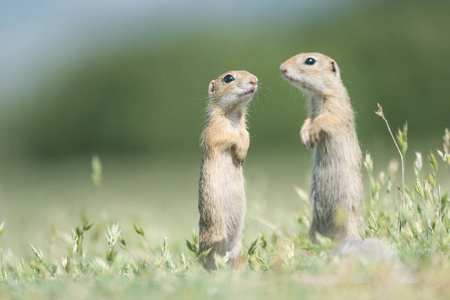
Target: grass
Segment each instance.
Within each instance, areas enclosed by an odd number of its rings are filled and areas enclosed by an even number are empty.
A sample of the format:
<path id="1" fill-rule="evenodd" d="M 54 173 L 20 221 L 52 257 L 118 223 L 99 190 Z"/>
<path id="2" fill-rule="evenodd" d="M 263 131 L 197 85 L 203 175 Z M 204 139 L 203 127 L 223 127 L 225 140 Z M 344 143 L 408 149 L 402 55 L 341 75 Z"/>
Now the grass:
<path id="1" fill-rule="evenodd" d="M 10 216 L 0 226 L 0 282 L 0 299 L 97 299 L 101 298 L 116 299 L 168 298 L 185 299 L 213 297 L 219 299 L 238 297 L 244 299 L 271 299 L 275 298 L 316 299 L 370 299 L 391 298 L 420 299 L 425 298 L 446 299 L 450 292 L 450 225 L 446 173 L 450 171 L 450 133 L 446 129 L 443 146 L 426 154 L 416 153 L 414 161 L 405 160 L 406 178 L 403 192 L 399 160 L 393 159 L 384 167 L 375 164 L 370 153 L 365 154 L 364 165 L 368 186 L 363 215 L 365 222 L 363 237 L 374 237 L 380 239 L 397 253 L 396 261 L 373 263 L 335 258 L 329 255 L 335 244 L 323 237 L 316 246 L 309 242 L 310 207 L 305 190 L 299 187 L 277 198 L 262 187 L 274 184 L 266 178 L 257 176 L 264 168 L 270 172 L 274 170 L 270 165 L 247 168 L 249 207 L 248 221 L 244 242 L 244 259 L 237 271 L 226 268 L 224 259 L 218 259 L 218 271 L 210 274 L 203 269 L 197 257 L 198 239 L 196 233 L 186 233 L 196 229 L 195 188 L 185 191 L 182 179 L 178 186 L 188 197 L 177 205 L 188 217 L 175 216 L 171 221 L 173 234 L 170 239 L 163 237 L 164 228 L 158 225 L 160 220 L 171 217 L 166 213 L 161 217 L 161 211 L 147 212 L 148 219 L 131 214 L 125 217 L 120 214 L 123 205 L 112 215 L 103 214 L 92 222 L 88 214 L 96 213 L 95 209 L 86 210 L 71 228 L 65 230 L 53 225 L 45 239 L 33 239 L 26 247 L 17 225 Z M 111 206 L 109 210 L 118 205 L 113 199 L 121 188 L 108 190 L 108 186 L 115 186 L 103 174 L 109 167 L 96 156 L 92 159 L 91 189 L 83 190 L 84 183 L 75 184 L 74 191 L 95 194 L 83 204 L 89 207 Z M 292 156 L 287 156 L 285 178 L 281 173 L 276 191 L 284 189 L 301 176 L 290 172 Z M 278 219 L 274 207 L 283 206 L 283 197 L 295 197 L 297 212 L 286 205 Z M 404 156 L 408 149 L 406 127 L 397 133 L 396 139 Z M 166 174 L 155 164 L 152 172 L 159 170 L 153 179 L 157 185 L 166 180 L 173 168 Z M 181 175 L 193 172 L 198 167 L 196 163 L 178 166 Z M 62 218 L 49 205 L 36 213 L 49 210 L 45 216 L 57 220 Z M 149 183 L 145 180 L 141 183 L 126 182 L 140 195 L 139 186 Z M 267 207 L 251 200 L 257 197 L 268 203 Z M 33 226 L 34 234 L 42 234 L 42 226 Z M 172 202 L 168 202 L 166 211 L 177 211 Z M 136 210 L 144 210 L 140 205 L 129 202 L 130 206 L 136 205 Z M 186 186 L 194 185 L 189 180 Z M 171 197 L 170 190 L 166 196 Z"/>

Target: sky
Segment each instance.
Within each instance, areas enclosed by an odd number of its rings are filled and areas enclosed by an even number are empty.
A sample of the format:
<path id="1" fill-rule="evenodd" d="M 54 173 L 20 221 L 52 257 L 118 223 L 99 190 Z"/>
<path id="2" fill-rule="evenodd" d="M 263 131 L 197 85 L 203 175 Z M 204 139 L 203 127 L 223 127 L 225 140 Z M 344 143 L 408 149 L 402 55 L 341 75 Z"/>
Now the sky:
<path id="1" fill-rule="evenodd" d="M 38 81 L 34 80 L 56 66 L 65 64 L 70 58 L 87 51 L 99 43 L 114 46 L 114 42 L 120 39 L 141 34 L 160 34 L 164 31 L 175 31 L 197 24 L 203 24 L 212 28 L 216 26 L 235 26 L 239 24 L 256 27 L 262 22 L 282 22 L 294 19 L 313 16 L 317 12 L 333 8 L 332 0 L 308 1 L 303 0 L 297 1 L 238 0 L 219 1 L 193 0 L 189 1 L 179 0 L 135 0 L 131 1 L 115 0 L 88 0 L 68 1 L 46 0 L 35 1 L 17 0 L 3 0 L 0 4 L 0 101 L 13 98 Z"/>

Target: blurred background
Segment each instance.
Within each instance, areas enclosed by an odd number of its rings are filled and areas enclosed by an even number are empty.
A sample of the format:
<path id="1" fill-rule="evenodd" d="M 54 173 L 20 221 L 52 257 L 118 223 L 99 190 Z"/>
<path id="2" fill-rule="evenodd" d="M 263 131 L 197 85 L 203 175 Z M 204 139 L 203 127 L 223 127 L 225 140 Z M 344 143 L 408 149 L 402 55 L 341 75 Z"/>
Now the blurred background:
<path id="1" fill-rule="evenodd" d="M 293 187 L 308 190 L 312 153 L 301 146 L 298 133 L 306 115 L 305 97 L 280 76 L 279 65 L 286 59 L 300 52 L 318 51 L 330 56 L 337 61 L 357 115 L 357 130 L 363 152 L 370 152 L 374 158 L 376 171 L 385 170 L 390 159 L 398 156 L 383 121 L 374 114 L 377 102 L 381 104 L 393 130 L 408 122 L 409 152 L 407 156 L 407 173 L 411 171 L 415 151 L 429 152 L 441 147 L 444 128 L 449 126 L 450 102 L 447 98 L 450 63 L 450 41 L 447 37 L 450 26 L 450 1 L 330 1 L 215 1 L 148 0 L 40 1 L 4 0 L 0 6 L 0 221 L 6 220 L 6 231 L 0 239 L 0 247 L 28 247 L 28 241 L 39 244 L 48 239 L 52 226 L 65 232 L 78 223 L 82 211 L 99 224 L 119 221 L 124 231 L 132 231 L 132 221 L 140 224 L 155 242 L 166 236 L 180 244 L 197 228 L 197 189 L 201 152 L 198 141 L 204 124 L 208 82 L 224 72 L 235 69 L 245 69 L 259 77 L 260 87 L 250 106 L 249 121 L 251 144 L 245 167 L 249 216 L 246 234 L 253 241 L 254 233 L 269 230 L 251 217 L 262 217 L 277 225 L 286 226 L 295 221 L 294 212 L 302 203 Z M 91 179 L 91 157 L 97 153 L 103 164 L 102 187 L 95 186 Z"/>

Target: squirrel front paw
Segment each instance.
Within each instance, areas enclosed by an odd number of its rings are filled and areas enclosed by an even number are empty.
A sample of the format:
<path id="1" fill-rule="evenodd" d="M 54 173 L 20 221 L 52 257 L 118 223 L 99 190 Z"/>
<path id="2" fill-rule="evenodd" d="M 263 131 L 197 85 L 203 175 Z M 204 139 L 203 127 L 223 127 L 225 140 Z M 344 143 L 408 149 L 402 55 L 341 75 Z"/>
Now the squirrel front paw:
<path id="1" fill-rule="evenodd" d="M 247 155 L 248 148 L 238 147 L 234 146 L 236 147 L 233 147 L 234 153 L 234 161 L 237 166 L 242 166 L 245 159 Z"/>
<path id="2" fill-rule="evenodd" d="M 309 118 L 307 119 L 306 119 L 302 126 L 300 133 L 300 136 L 302 143 L 307 150 L 310 144 L 310 133 L 309 133 L 311 126 L 311 119 Z"/>
<path id="3" fill-rule="evenodd" d="M 307 128 L 302 128 L 300 132 L 300 136 L 303 146 L 308 149 L 308 148 L 310 144 L 309 125 Z"/>
<path id="4" fill-rule="evenodd" d="M 234 165 L 238 167 L 241 166 L 243 166 L 244 160 L 240 160 L 235 158 L 234 161 Z"/>
<path id="5" fill-rule="evenodd" d="M 321 128 L 317 126 L 310 126 L 308 133 L 309 137 L 309 141 L 311 148 L 314 148 L 315 146 L 319 141 L 320 140 Z"/>

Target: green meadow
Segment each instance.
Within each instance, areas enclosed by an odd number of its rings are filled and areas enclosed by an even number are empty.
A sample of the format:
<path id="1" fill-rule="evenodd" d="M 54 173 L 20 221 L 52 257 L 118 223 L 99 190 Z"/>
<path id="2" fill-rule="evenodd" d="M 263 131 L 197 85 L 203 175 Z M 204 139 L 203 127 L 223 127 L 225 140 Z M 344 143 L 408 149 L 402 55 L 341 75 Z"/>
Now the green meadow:
<path id="1" fill-rule="evenodd" d="M 429 298 L 445 300 L 449 292 L 449 268 L 450 224 L 448 198 L 450 156 L 442 147 L 436 147 L 446 158 L 446 163 L 435 150 L 405 161 L 406 171 L 415 175 L 406 178 L 405 197 L 401 194 L 401 165 L 397 156 L 383 166 L 368 155 L 364 158 L 366 189 L 366 196 L 363 215 L 365 225 L 363 237 L 376 237 L 396 252 L 395 260 L 374 262 L 362 260 L 339 259 L 329 254 L 336 245 L 323 237 L 316 246 L 310 243 L 308 237 L 311 212 L 307 194 L 308 160 L 302 162 L 297 152 L 269 152 L 255 155 L 246 162 L 248 209 L 244 239 L 245 263 L 237 270 L 230 270 L 221 259 L 217 261 L 219 269 L 211 274 L 205 271 L 195 254 L 198 248 L 196 199 L 198 174 L 197 154 L 176 164 L 173 153 L 151 158 L 136 157 L 119 161 L 113 157 L 90 161 L 67 161 L 48 164 L 24 162 L 8 170 L 8 176 L 2 175 L 2 198 L 10 199 L 2 208 L 8 212 L 1 227 L 1 297 L 15 299 L 90 299 L 107 298 L 112 299 L 153 297 L 190 299 L 196 297 L 270 299 L 274 297 L 316 299 L 327 297 L 339 299 L 357 298 L 374 299 L 385 297 L 416 299 Z"/>

